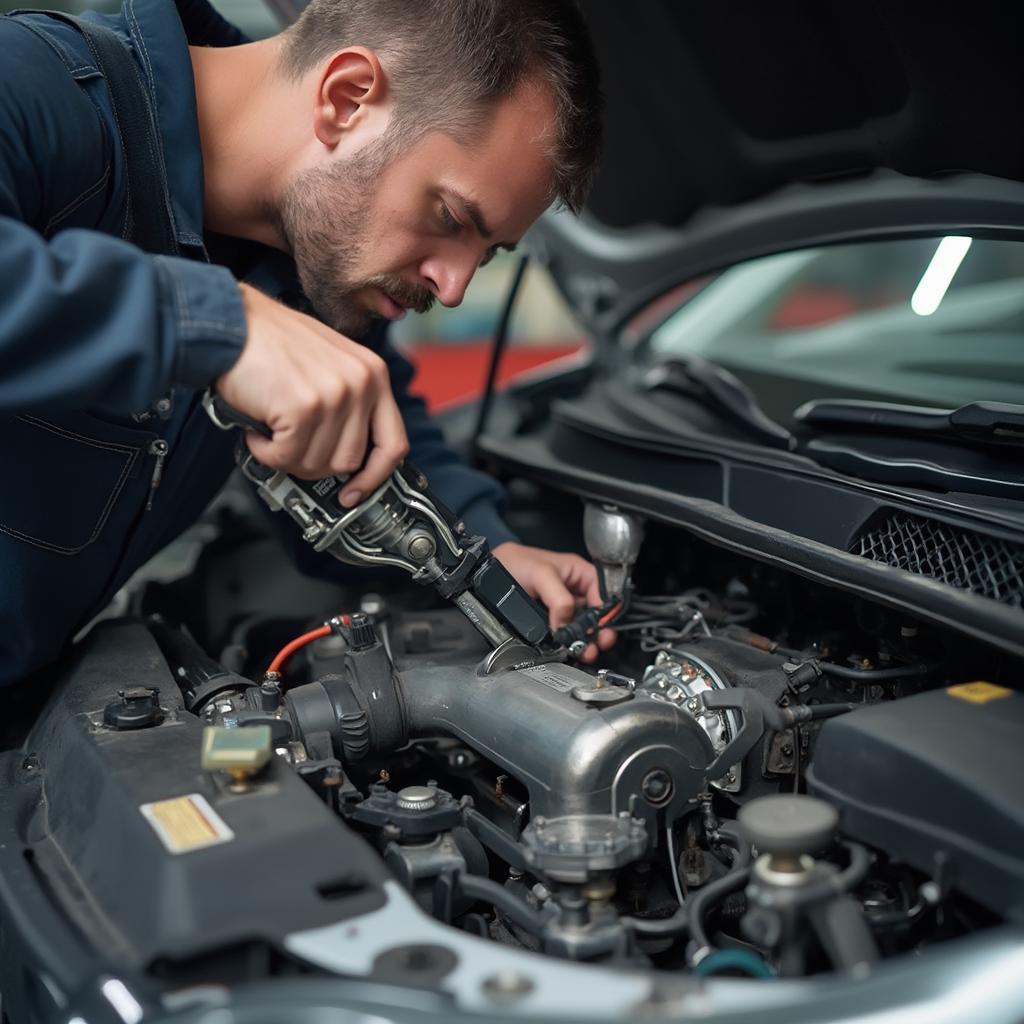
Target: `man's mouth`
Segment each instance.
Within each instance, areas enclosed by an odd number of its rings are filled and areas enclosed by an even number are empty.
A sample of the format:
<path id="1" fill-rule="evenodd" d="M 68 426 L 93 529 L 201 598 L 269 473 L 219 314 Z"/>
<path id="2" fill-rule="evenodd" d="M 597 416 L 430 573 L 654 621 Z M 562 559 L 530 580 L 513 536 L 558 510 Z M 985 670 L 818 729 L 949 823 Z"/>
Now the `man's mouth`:
<path id="1" fill-rule="evenodd" d="M 386 319 L 393 321 L 401 320 L 406 316 L 407 308 L 382 289 L 376 288 L 377 305 L 377 311 Z"/>

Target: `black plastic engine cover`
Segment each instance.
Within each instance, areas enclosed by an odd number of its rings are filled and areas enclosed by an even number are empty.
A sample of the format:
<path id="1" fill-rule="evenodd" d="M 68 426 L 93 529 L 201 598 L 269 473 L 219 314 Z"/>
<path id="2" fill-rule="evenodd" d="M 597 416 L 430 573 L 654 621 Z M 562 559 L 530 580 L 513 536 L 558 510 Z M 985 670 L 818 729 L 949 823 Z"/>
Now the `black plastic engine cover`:
<path id="1" fill-rule="evenodd" d="M 390 876 L 374 850 L 356 834 L 280 759 L 275 757 L 247 792 L 239 793 L 200 767 L 203 722 L 185 711 L 180 694 L 152 636 L 141 623 L 119 622 L 97 626 L 67 667 L 22 750 L 0 755 L 0 987 L 13 1020 L 22 978 L 44 973 L 65 997 L 74 992 L 86 968 L 138 981 L 148 971 L 170 979 L 206 958 L 253 943 L 268 950 L 282 950 L 286 935 L 371 912 L 386 902 L 381 883 Z M 130 686 L 152 687 L 158 694 L 163 716 L 152 727 L 121 731 L 104 724 L 103 708 Z M 163 801 L 180 838 L 194 822 L 190 807 L 220 823 L 220 837 L 206 845 L 191 835 L 173 852 L 150 819 L 146 810 Z M 50 1019 L 37 1008 L 33 1019 Z M 77 936 L 81 949 L 68 949 Z"/>
<path id="2" fill-rule="evenodd" d="M 1024 787 L 1021 782 L 1024 759 L 1024 695 L 985 683 L 972 683 L 870 706 L 824 723 L 808 777 L 811 792 L 841 807 L 841 830 L 932 876 L 941 871 L 941 861 L 947 859 L 951 886 L 1002 916 L 1024 921 Z"/>

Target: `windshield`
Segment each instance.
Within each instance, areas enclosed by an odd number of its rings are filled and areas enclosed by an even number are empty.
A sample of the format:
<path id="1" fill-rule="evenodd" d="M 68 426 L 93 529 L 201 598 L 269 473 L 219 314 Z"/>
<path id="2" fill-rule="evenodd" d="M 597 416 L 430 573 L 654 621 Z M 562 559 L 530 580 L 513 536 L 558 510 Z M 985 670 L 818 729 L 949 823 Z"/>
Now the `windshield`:
<path id="1" fill-rule="evenodd" d="M 650 344 L 655 355 L 696 354 L 730 368 L 750 386 L 769 415 L 785 423 L 806 399 L 830 397 L 870 398 L 949 408 L 978 400 L 1024 403 L 1024 244 L 947 235 L 941 238 L 859 243 L 785 253 L 737 265 L 718 275 L 653 333 Z"/>

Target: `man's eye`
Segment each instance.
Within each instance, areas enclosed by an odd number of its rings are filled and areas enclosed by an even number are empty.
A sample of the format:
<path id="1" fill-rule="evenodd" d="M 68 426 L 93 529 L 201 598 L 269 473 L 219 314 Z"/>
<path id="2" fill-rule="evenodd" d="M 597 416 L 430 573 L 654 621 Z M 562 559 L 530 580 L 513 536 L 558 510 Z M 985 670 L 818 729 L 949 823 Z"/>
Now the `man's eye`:
<path id="1" fill-rule="evenodd" d="M 451 232 L 457 232 L 461 227 L 460 223 L 453 216 L 447 204 L 442 203 L 440 209 L 440 220 L 445 229 Z"/>
<path id="2" fill-rule="evenodd" d="M 484 257 L 480 263 L 480 267 L 485 266 L 491 262 L 497 254 L 498 250 L 498 246 L 494 246 L 488 249 Z"/>

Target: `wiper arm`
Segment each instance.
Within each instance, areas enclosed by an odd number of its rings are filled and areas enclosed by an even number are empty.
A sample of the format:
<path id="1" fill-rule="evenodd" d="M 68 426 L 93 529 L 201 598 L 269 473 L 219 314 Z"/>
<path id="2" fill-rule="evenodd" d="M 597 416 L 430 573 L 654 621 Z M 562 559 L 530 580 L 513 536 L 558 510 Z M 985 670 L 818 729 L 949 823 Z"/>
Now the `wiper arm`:
<path id="1" fill-rule="evenodd" d="M 644 383 L 648 390 L 661 389 L 677 393 L 711 406 L 738 422 L 756 436 L 762 443 L 788 450 L 794 447 L 795 439 L 791 433 L 766 415 L 760 407 L 750 389 L 728 370 L 699 356 L 688 355 L 673 357 L 657 364 L 644 376 Z"/>
<path id="2" fill-rule="evenodd" d="M 849 428 L 893 434 L 908 433 L 930 436 L 939 440 L 968 441 L 996 445 L 1024 446 L 1024 406 L 1009 403 L 981 402 L 970 403 L 953 410 L 913 406 L 869 400 L 822 399 L 810 401 L 799 408 L 794 415 L 796 420 L 816 428 Z"/>

